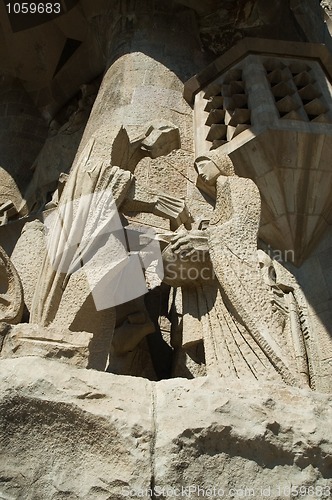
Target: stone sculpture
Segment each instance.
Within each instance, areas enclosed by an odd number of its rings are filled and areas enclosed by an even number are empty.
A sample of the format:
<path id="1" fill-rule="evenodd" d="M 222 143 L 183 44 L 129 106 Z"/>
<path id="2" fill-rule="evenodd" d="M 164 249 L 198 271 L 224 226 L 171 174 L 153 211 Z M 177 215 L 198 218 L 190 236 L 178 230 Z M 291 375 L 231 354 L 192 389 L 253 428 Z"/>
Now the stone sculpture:
<path id="1" fill-rule="evenodd" d="M 21 321 L 23 312 L 23 295 L 21 282 L 16 270 L 3 248 L 0 245 L 0 323 L 16 324 Z"/>
<path id="2" fill-rule="evenodd" d="M 332 62 L 319 3 L 315 0 L 266 2 L 259 0 L 133 0 L 48 2 L 32 15 L 20 15 L 34 3 L 4 2 L 0 9 L 0 243 L 5 252 L 0 269 L 0 493 L 1 499 L 94 500 L 137 498 L 299 498 L 331 498 L 332 437 L 329 433 L 332 411 L 332 371 L 332 200 L 331 196 Z M 123 270 L 130 259 L 137 260 L 142 279 Z M 15 266 L 23 287 L 24 315 L 16 314 L 23 304 L 19 280 L 10 263 Z M 165 280 L 158 275 L 161 256 L 165 265 Z"/>
<path id="3" fill-rule="evenodd" d="M 186 262 L 188 278 L 182 281 L 184 313 L 197 318 L 201 324 L 201 336 L 187 331 L 185 320 L 182 343 L 184 350 L 202 341 L 207 373 L 218 373 L 223 376 L 232 378 L 275 379 L 281 377 L 288 384 L 309 383 L 309 373 L 306 343 L 299 323 L 297 307 L 292 294 L 288 293 L 288 306 L 278 307 L 271 290 L 275 283 L 266 282 L 261 271 L 257 251 L 257 237 L 260 215 L 260 196 L 257 188 L 251 180 L 235 176 L 231 159 L 217 150 L 196 159 L 199 183 L 210 195 L 215 190 L 216 202 L 213 214 L 207 229 L 179 233 L 172 238 L 170 246 L 164 254 L 166 263 L 166 280 L 169 284 L 182 285 L 177 281 L 181 268 L 181 260 Z M 198 267 L 197 280 L 190 279 L 190 267 Z M 171 267 L 176 262 L 178 272 L 170 276 Z M 205 268 L 208 253 L 211 260 Z M 214 273 L 208 272 L 209 268 L 213 267 Z"/>
<path id="4" fill-rule="evenodd" d="M 37 213 L 44 209 L 45 205 L 58 186 L 59 176 L 64 175 L 69 171 L 80 141 L 98 90 L 97 81 L 89 85 L 85 84 L 80 86 L 79 98 L 72 99 L 70 103 L 64 107 L 50 123 L 48 137 L 32 166 L 33 174 L 32 178 L 24 193 L 24 196 L 17 208 L 20 216 L 26 216 L 31 213 Z"/>
<path id="5" fill-rule="evenodd" d="M 22 196 L 16 183 L 10 173 L 0 166 L 0 186 L 1 184 L 0 193 L 0 225 L 6 224 L 10 218 L 16 215 L 19 207 L 22 202 Z"/>
<path id="6" fill-rule="evenodd" d="M 196 156 L 219 147 L 231 157 L 237 175 L 251 178 L 260 190 L 262 207 L 259 236 L 273 247 L 288 253 L 288 260 L 300 266 L 322 239 L 329 226 L 331 209 L 329 191 L 322 188 L 321 179 L 329 186 L 332 178 L 329 159 L 332 128 L 331 71 L 332 67 L 329 50 L 322 44 L 290 44 L 286 42 L 247 38 L 242 41 L 217 59 L 200 73 L 185 84 L 185 97 L 194 103 Z M 292 147 L 296 141 L 297 148 Z"/>
<path id="7" fill-rule="evenodd" d="M 189 223 L 190 216 L 183 201 L 168 195 L 143 191 L 135 181 L 133 173 L 138 162 L 147 154 L 153 158 L 166 154 L 180 146 L 178 129 L 169 123 L 152 123 L 144 136 L 131 143 L 124 128 L 120 129 L 112 145 L 110 163 L 101 162 L 93 156 L 94 141 L 90 141 L 83 152 L 81 161 L 77 163 L 77 168 L 70 173 L 59 202 L 60 218 L 55 217 L 54 223 L 46 223 L 50 232 L 48 250 L 40 275 L 31 309 L 30 322 L 45 326 L 58 324 L 65 325 L 73 331 L 89 330 L 89 317 L 93 312 L 91 330 L 101 344 L 99 350 L 102 360 L 96 364 L 92 362 L 91 367 L 104 369 L 110 345 L 111 335 L 115 327 L 114 344 L 115 354 L 122 355 L 134 349 L 144 336 L 154 331 L 154 327 L 145 309 L 143 298 L 131 302 L 130 287 L 128 282 L 128 293 L 122 301 L 127 301 L 125 314 L 120 314 L 115 319 L 115 308 L 110 296 L 117 293 L 116 283 L 133 277 L 122 274 L 123 263 L 127 257 L 122 244 L 116 234 L 120 227 L 117 212 L 150 212 L 169 219 L 176 225 Z M 90 293 L 97 295 L 102 303 L 95 307 Z M 139 294 L 135 289 L 133 299 Z M 101 320 L 98 327 L 98 315 Z M 117 304 L 122 302 L 117 297 Z"/>

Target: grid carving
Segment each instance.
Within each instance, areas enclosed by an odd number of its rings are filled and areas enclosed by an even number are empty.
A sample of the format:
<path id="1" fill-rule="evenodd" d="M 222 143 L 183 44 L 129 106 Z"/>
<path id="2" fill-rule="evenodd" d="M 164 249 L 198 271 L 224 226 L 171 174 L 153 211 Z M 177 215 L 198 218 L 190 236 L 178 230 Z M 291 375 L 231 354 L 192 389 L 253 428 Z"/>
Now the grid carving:
<path id="1" fill-rule="evenodd" d="M 234 67 L 225 72 L 201 91 L 197 98 L 195 109 L 198 125 L 196 143 L 197 151 L 204 151 L 218 148 L 228 143 L 245 131 L 251 128 L 260 127 L 262 123 L 269 123 L 274 127 L 279 123 L 288 126 L 287 121 L 294 122 L 291 126 L 296 128 L 296 120 L 302 131 L 304 122 L 309 125 L 308 132 L 312 127 L 332 124 L 332 88 L 317 61 L 306 59 L 256 55 L 250 55 Z M 266 79 L 260 77 L 262 71 Z"/>
<path id="2" fill-rule="evenodd" d="M 280 118 L 283 119 L 322 123 L 332 123 L 331 117 L 328 106 L 326 104 L 312 68 L 304 62 L 300 61 L 287 63 L 285 59 L 270 58 L 265 60 L 263 64 L 266 72 L 266 76 L 269 83 Z"/>
<path id="3" fill-rule="evenodd" d="M 210 85 L 206 90 L 203 97 L 207 101 L 204 110 L 208 115 L 205 124 L 210 128 L 205 139 L 211 144 L 210 150 L 217 148 L 228 142 L 245 130 L 251 127 L 251 112 L 248 106 L 248 96 L 246 92 L 246 88 L 241 69 L 232 69 L 225 74 L 221 82 Z"/>

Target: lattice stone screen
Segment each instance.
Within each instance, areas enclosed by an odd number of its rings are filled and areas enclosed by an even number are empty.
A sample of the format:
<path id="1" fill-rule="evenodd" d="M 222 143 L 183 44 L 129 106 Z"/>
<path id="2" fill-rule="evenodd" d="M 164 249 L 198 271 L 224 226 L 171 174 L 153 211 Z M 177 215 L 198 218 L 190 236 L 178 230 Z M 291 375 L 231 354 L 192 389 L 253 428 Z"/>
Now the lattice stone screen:
<path id="1" fill-rule="evenodd" d="M 332 200 L 331 196 L 332 178 L 332 58 L 325 45 L 246 38 L 241 41 L 184 84 L 184 95 L 188 102 L 194 106 L 195 132 L 195 153 L 197 158 L 216 148 L 231 157 L 237 175 L 251 178 L 259 188 L 262 204 L 259 237 L 273 248 L 287 253 L 287 259 L 299 266 L 308 257 L 332 223 Z"/>
<path id="2" fill-rule="evenodd" d="M 279 129 L 283 129 L 290 126 L 294 129 L 311 132 L 322 132 L 321 124 L 332 124 L 332 88 L 319 62 L 314 60 L 298 59 L 286 57 L 273 57 L 251 54 L 220 76 L 196 95 L 195 100 L 196 142 L 196 150 L 198 154 L 222 146 L 238 137 L 252 127 L 254 134 L 269 125 Z M 249 136 L 242 135 L 241 140 L 249 139 Z"/>

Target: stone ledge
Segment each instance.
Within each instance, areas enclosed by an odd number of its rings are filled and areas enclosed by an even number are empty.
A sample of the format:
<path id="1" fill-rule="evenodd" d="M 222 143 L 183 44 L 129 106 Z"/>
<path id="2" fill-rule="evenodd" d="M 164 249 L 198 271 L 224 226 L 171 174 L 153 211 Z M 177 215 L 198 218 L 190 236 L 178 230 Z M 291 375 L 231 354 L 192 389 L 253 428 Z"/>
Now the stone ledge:
<path id="1" fill-rule="evenodd" d="M 218 378 L 210 377 L 192 380 L 176 379 L 155 383 L 139 378 L 120 376 L 67 366 L 56 361 L 31 357 L 0 360 L 1 400 L 0 424 L 2 456 L 0 468 L 0 491 L 7 498 L 29 498 L 58 499 L 62 498 L 105 499 L 120 499 L 128 497 L 129 490 L 133 492 L 132 498 L 139 498 L 153 486 L 159 491 L 163 488 L 198 486 L 205 489 L 215 486 L 225 491 L 224 497 L 229 498 L 230 488 L 251 487 L 260 499 L 261 488 L 270 488 L 270 499 L 280 498 L 277 488 L 320 486 L 327 489 L 332 486 L 329 479 L 332 462 L 332 439 L 326 432 L 332 415 L 332 396 L 284 386 L 263 385 L 247 386 L 235 383 L 228 385 Z M 163 498 L 172 498 L 171 491 Z M 192 498 L 200 498 L 193 493 Z"/>

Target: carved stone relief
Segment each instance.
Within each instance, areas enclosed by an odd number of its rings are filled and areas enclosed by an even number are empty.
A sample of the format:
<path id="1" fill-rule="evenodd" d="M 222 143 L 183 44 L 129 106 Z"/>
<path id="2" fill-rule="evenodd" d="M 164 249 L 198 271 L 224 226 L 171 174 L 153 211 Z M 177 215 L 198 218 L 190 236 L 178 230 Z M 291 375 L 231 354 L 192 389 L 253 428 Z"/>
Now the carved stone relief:
<path id="1" fill-rule="evenodd" d="M 23 295 L 21 282 L 16 270 L 4 250 L 0 246 L 0 286 L 1 290 L 0 295 L 0 322 L 12 324 L 16 324 L 20 322 L 22 318 L 23 308 Z"/>
<path id="2" fill-rule="evenodd" d="M 331 213 L 332 57 L 322 40 L 328 33 L 317 1 L 211 0 L 131 0 L 93 1 L 71 0 L 58 3 L 65 11 L 54 17 L 7 15 L 8 4 L 17 10 L 22 3 L 0 3 L 0 119 L 0 232 L 0 497 L 54 500 L 69 498 L 93 500 L 189 496 L 231 498 L 331 497 L 331 438 L 328 432 L 331 418 L 332 362 L 332 242 Z M 6 77 L 13 74 L 18 87 Z"/>
<path id="3" fill-rule="evenodd" d="M 142 300 L 131 301 L 131 292 L 125 291 L 126 309 L 121 313 L 118 307 L 116 320 L 114 305 L 121 302 L 118 297 L 113 303 L 110 293 L 112 286 L 114 296 L 121 293 L 116 286 L 117 280 L 135 279 L 130 268 L 121 270 L 127 254 L 122 255 L 122 244 L 117 236 L 118 226 L 111 225 L 112 213 L 117 209 L 121 212 L 148 212 L 171 219 L 175 225 L 190 223 L 190 216 L 185 207 L 184 202 L 171 196 L 142 190 L 133 175 L 137 163 L 145 156 L 157 157 L 166 154 L 180 146 L 179 130 L 169 123 L 161 122 L 149 126 L 144 136 L 131 143 L 125 129 L 121 129 L 114 141 L 109 164 L 94 159 L 94 141 L 88 143 L 75 170 L 71 172 L 63 190 L 57 210 L 50 216 L 51 222 L 47 223 L 49 233 L 47 251 L 31 308 L 30 322 L 43 325 L 64 325 L 75 331 L 90 330 L 101 347 L 103 363 L 91 367 L 105 369 L 109 350 L 112 356 L 123 356 L 134 349 L 144 337 L 154 331 L 154 326 L 149 317 Z M 87 330 L 87 317 L 94 312 L 100 323 L 94 319 Z M 91 293 L 100 302 L 94 307 Z M 133 290 L 133 298 L 139 296 L 138 290 Z M 61 224 L 55 215 L 58 211 L 60 212 Z M 103 213 L 97 213 L 104 204 Z M 110 219 L 106 227 L 104 221 Z"/>
<path id="4" fill-rule="evenodd" d="M 198 159 L 196 163 L 200 181 L 199 185 L 205 182 L 210 190 L 214 185 L 216 190 L 216 203 L 212 217 L 205 229 L 180 233 L 172 238 L 171 243 L 164 251 L 166 281 L 173 286 L 182 287 L 182 348 L 187 354 L 178 363 L 175 373 L 189 373 L 193 376 L 201 373 L 202 365 L 206 365 L 206 373 L 216 373 L 227 378 L 249 378 L 266 380 L 281 377 L 286 383 L 315 386 L 315 372 L 317 360 L 313 353 L 312 333 L 307 321 L 306 304 L 302 296 L 299 304 L 293 293 L 300 294 L 299 286 L 291 275 L 284 270 L 284 282 L 278 283 L 271 276 L 274 272 L 274 263 L 268 255 L 261 251 L 257 255 L 257 236 L 260 214 L 260 198 L 256 186 L 248 179 L 236 177 L 231 161 L 217 151 Z M 204 355 L 195 362 L 195 354 L 200 350 Z M 271 273 L 266 277 L 266 266 Z"/>

